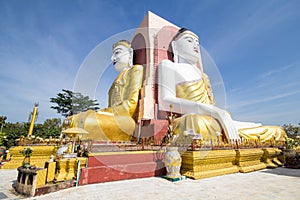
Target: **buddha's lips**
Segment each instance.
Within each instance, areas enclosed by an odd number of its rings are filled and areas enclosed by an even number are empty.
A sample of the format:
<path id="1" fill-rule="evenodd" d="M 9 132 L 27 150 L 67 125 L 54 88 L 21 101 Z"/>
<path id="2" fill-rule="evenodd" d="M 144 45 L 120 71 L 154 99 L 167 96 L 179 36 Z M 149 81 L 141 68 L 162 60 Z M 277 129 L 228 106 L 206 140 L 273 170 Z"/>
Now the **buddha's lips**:
<path id="1" fill-rule="evenodd" d="M 199 51 L 197 49 L 193 50 L 197 53 L 199 53 Z"/>
<path id="2" fill-rule="evenodd" d="M 115 65 L 117 62 L 118 61 L 113 61 L 113 65 Z"/>

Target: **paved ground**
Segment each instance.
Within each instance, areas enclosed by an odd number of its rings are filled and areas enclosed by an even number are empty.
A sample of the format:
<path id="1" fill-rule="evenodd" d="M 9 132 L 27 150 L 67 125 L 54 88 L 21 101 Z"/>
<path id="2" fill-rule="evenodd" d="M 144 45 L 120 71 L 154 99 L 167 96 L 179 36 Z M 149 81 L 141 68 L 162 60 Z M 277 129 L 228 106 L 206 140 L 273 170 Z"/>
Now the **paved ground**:
<path id="1" fill-rule="evenodd" d="M 15 180 L 17 179 L 17 170 L 1 170 L 0 168 L 0 200 L 7 199 L 19 199 L 23 197 L 17 193 L 12 186 L 15 184 Z"/>
<path id="2" fill-rule="evenodd" d="M 168 199 L 173 200 L 177 199 L 181 200 L 216 199 L 274 199 L 300 200 L 300 169 L 276 168 L 278 169 L 268 169 L 245 174 L 240 173 L 198 180 L 193 180 L 189 179 L 173 183 L 161 178 L 147 178 L 121 181 L 88 185 L 68 189 L 37 197 L 30 198 L 39 200 L 60 199 L 110 199 L 133 199 L 146 200 L 150 199 L 161 200 Z M 5 199 L 20 199 L 25 197 L 20 196 L 16 196 L 11 186 L 16 178 L 17 174 L 16 170 L 0 170 L 0 200 Z M 9 198 L 1 198 L 1 194 L 6 196 Z"/>

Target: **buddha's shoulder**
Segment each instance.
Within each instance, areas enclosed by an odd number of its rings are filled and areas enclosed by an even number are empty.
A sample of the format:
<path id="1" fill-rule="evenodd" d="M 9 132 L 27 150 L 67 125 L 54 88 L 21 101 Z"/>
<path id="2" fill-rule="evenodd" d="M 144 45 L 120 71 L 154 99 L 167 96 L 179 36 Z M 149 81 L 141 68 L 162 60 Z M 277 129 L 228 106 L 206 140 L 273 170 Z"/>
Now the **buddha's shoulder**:
<path id="1" fill-rule="evenodd" d="M 166 60 L 162 60 L 159 64 L 159 70 L 169 70 L 170 68 L 174 68 L 174 64 L 177 64 L 169 60 L 165 59 Z"/>
<path id="2" fill-rule="evenodd" d="M 164 60 L 162 60 L 159 65 L 161 69 L 162 68 L 173 68 L 171 69 L 177 68 L 188 67 L 186 66 L 190 64 L 182 63 L 175 63 L 167 59 Z"/>
<path id="3" fill-rule="evenodd" d="M 162 66 L 166 66 L 175 64 L 175 63 L 167 59 L 163 60 L 162 60 L 159 65 Z"/>
<path id="4" fill-rule="evenodd" d="M 133 71 L 143 71 L 143 66 L 141 65 L 133 65 L 131 69 Z"/>

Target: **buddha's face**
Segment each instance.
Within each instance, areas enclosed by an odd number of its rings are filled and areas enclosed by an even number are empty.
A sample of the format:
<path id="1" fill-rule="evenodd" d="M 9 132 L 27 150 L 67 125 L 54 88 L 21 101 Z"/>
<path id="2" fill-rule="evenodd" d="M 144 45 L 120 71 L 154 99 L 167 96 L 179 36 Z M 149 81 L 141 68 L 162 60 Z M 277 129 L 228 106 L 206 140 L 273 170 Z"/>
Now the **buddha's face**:
<path id="1" fill-rule="evenodd" d="M 188 32 L 189 33 L 184 33 L 175 41 L 173 41 L 176 49 L 179 56 L 189 62 L 194 63 L 198 62 L 198 61 L 200 57 L 200 47 L 198 38 L 196 37 L 192 34 Z"/>
<path id="2" fill-rule="evenodd" d="M 132 58 L 132 49 L 124 46 L 122 45 L 117 45 L 113 50 L 113 54 L 111 58 L 111 59 L 113 62 L 113 63 L 115 70 L 120 72 L 127 68 L 131 67 L 130 65 Z"/>

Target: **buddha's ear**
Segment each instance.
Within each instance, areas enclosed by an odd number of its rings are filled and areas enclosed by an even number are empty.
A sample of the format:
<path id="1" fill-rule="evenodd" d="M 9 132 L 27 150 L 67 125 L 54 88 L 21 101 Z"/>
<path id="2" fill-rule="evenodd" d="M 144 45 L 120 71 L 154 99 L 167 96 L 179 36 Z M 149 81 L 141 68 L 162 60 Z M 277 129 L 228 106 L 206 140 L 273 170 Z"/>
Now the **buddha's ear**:
<path id="1" fill-rule="evenodd" d="M 133 48 L 129 48 L 128 50 L 130 55 L 130 59 L 128 64 L 131 68 L 133 65 Z"/>
<path id="2" fill-rule="evenodd" d="M 173 59 L 175 63 L 178 63 L 178 53 L 177 48 L 176 41 L 172 41 L 171 44 L 173 56 Z"/>
<path id="3" fill-rule="evenodd" d="M 130 54 L 131 58 L 133 58 L 133 48 L 129 48 L 128 50 Z"/>
<path id="4" fill-rule="evenodd" d="M 177 42 L 173 41 L 171 43 L 172 50 L 173 52 L 176 51 L 176 43 Z"/>

